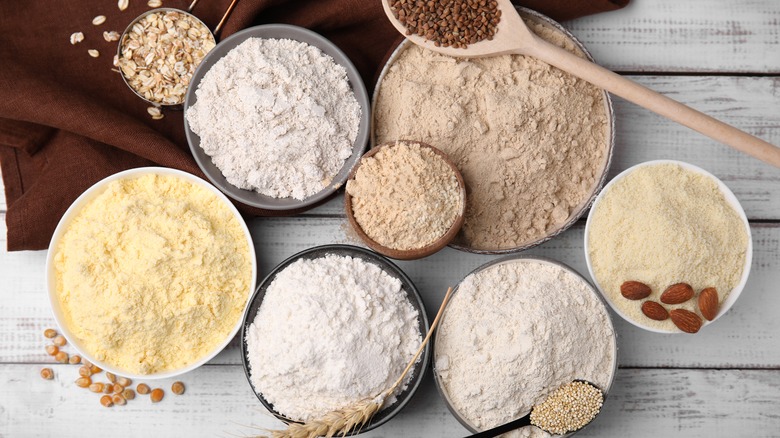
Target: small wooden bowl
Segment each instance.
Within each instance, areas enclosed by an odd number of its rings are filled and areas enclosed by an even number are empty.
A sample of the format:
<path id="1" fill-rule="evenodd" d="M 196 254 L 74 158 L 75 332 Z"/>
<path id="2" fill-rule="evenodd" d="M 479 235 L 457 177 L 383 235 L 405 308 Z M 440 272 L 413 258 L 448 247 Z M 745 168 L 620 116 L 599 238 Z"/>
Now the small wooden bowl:
<path id="1" fill-rule="evenodd" d="M 402 260 L 413 260 L 429 256 L 437 252 L 450 243 L 459 232 L 464 222 L 466 205 L 466 188 L 464 180 L 458 168 L 445 153 L 434 147 L 420 141 L 404 140 L 398 140 L 392 142 L 384 143 L 376 146 L 363 155 L 358 163 L 352 170 L 347 181 L 353 180 L 364 159 L 374 155 L 384 148 L 396 146 L 399 141 L 428 148 L 443 159 L 452 170 L 456 176 L 461 195 L 461 208 L 453 224 L 445 234 L 427 246 L 406 250 L 395 249 L 387 247 L 370 238 L 361 227 L 355 218 L 352 207 L 352 197 L 345 189 L 344 204 L 347 218 L 351 226 L 365 244 L 374 251 L 391 258 Z"/>

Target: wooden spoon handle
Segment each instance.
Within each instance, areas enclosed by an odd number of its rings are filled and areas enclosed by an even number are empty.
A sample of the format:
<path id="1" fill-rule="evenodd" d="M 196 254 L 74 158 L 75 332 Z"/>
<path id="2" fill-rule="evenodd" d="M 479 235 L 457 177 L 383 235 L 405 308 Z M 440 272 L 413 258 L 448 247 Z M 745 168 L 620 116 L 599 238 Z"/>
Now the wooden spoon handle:
<path id="1" fill-rule="evenodd" d="M 607 91 L 690 128 L 746 154 L 750 155 L 776 167 L 780 167 L 780 148 L 663 95 L 647 88 L 539 38 L 535 37 L 535 42 L 523 48 L 523 54 L 530 55 L 584 80 Z"/>

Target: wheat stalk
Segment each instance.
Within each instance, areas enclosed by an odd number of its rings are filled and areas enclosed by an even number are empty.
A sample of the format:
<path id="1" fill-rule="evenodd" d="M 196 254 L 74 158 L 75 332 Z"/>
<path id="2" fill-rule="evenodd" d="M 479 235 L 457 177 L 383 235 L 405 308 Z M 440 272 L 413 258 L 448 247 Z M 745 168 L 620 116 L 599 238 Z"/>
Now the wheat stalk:
<path id="1" fill-rule="evenodd" d="M 331 438 L 337 435 L 346 436 L 350 431 L 362 429 L 381 409 L 386 399 L 400 386 L 428 343 L 452 294 L 452 288 L 449 288 L 437 313 L 422 343 L 415 354 L 399 377 L 392 386 L 382 392 L 374 398 L 366 398 L 358 401 L 347 407 L 328 413 L 321 417 L 302 424 L 291 422 L 285 430 L 269 430 L 270 436 L 258 436 L 250 438 L 313 438 L 322 437 Z"/>

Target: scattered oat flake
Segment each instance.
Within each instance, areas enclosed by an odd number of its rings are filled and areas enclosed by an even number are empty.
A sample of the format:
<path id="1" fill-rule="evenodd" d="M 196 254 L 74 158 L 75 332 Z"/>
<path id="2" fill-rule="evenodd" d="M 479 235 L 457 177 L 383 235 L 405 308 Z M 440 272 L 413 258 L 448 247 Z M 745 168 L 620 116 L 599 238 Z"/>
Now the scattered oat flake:
<path id="1" fill-rule="evenodd" d="M 95 58 L 99 57 L 99 51 L 94 49 L 90 49 L 89 48 L 88 53 L 91 57 Z"/>
<path id="2" fill-rule="evenodd" d="M 70 42 L 73 46 L 74 45 L 84 40 L 84 34 L 81 32 L 74 32 L 74 33 L 70 35 Z"/>
<path id="3" fill-rule="evenodd" d="M 129 0 L 118 0 L 118 7 L 120 11 L 124 11 L 129 5 Z"/>
<path id="4" fill-rule="evenodd" d="M 158 120 L 163 118 L 164 116 L 158 107 L 151 106 L 153 107 L 147 107 L 147 111 L 152 118 L 154 120 Z"/>
<path id="5" fill-rule="evenodd" d="M 106 16 L 102 15 L 100 15 L 93 18 L 92 23 L 94 25 L 99 25 L 103 24 L 106 20 Z"/>
<path id="6" fill-rule="evenodd" d="M 114 55 L 113 60 L 113 66 L 117 67 L 119 64 L 119 59 L 118 55 Z M 120 71 L 117 69 L 112 69 L 115 70 L 118 72 Z"/>
<path id="7" fill-rule="evenodd" d="M 109 42 L 116 41 L 118 41 L 120 36 L 118 32 L 114 31 L 104 31 L 103 34 L 104 39 Z"/>
<path id="8" fill-rule="evenodd" d="M 149 0 L 147 3 L 147 5 L 151 8 L 158 8 L 162 6 L 162 1 L 160 0 Z"/>

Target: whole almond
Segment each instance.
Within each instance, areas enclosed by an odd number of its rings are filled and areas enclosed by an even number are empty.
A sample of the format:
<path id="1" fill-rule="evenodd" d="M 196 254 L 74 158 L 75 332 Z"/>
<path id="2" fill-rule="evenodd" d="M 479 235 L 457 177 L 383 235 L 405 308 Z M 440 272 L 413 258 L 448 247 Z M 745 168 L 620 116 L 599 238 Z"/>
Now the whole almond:
<path id="1" fill-rule="evenodd" d="M 677 283 L 668 287 L 662 294 L 660 298 L 660 302 L 667 304 L 680 304 L 685 302 L 692 298 L 694 294 L 693 288 L 688 283 Z"/>
<path id="2" fill-rule="evenodd" d="M 700 317 L 694 313 L 684 309 L 675 309 L 670 312 L 671 321 L 681 330 L 687 333 L 697 333 L 702 325 L 702 321 Z"/>
<path id="3" fill-rule="evenodd" d="M 626 298 L 632 300 L 639 300 L 648 297 L 651 293 L 650 287 L 643 283 L 636 281 L 626 281 L 620 286 L 621 294 Z"/>
<path id="4" fill-rule="evenodd" d="M 719 297 L 716 289 L 712 287 L 706 288 L 701 291 L 698 298 L 698 305 L 701 313 L 707 320 L 712 321 L 717 315 L 719 308 Z"/>
<path id="5" fill-rule="evenodd" d="M 644 314 L 649 318 L 654 320 L 661 321 L 665 320 L 669 318 L 669 314 L 667 310 L 660 304 L 654 301 L 647 301 L 642 304 L 641 309 Z"/>

